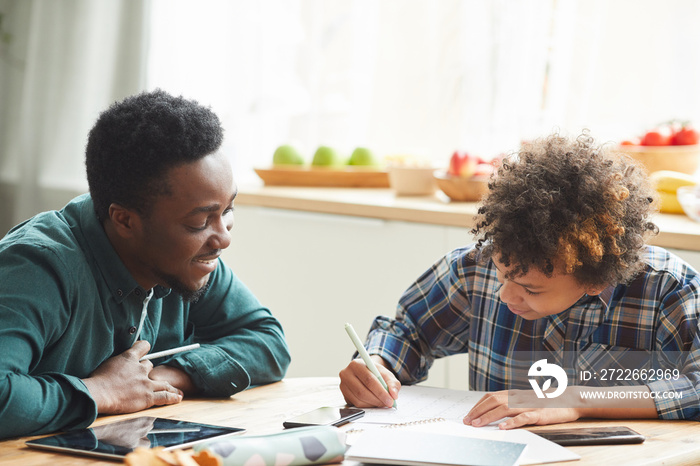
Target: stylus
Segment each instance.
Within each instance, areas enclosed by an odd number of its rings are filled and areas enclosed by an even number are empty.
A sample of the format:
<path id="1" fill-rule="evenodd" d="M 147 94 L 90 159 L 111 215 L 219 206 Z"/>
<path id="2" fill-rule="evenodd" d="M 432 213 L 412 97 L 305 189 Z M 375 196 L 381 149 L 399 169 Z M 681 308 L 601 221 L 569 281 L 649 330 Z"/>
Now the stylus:
<path id="1" fill-rule="evenodd" d="M 167 356 L 181 352 L 190 350 L 195 349 L 200 347 L 199 342 L 194 344 L 188 345 L 158 352 L 148 354 L 142 357 L 139 361 L 149 360 L 162 357 Z"/>
<path id="2" fill-rule="evenodd" d="M 368 368 L 379 381 L 385 390 L 389 391 L 388 387 L 371 358 L 364 347 L 357 334 L 351 324 L 345 323 L 345 329 L 356 348 L 359 354 L 364 361 Z M 396 408 L 396 402 L 394 399 L 393 407 Z"/>

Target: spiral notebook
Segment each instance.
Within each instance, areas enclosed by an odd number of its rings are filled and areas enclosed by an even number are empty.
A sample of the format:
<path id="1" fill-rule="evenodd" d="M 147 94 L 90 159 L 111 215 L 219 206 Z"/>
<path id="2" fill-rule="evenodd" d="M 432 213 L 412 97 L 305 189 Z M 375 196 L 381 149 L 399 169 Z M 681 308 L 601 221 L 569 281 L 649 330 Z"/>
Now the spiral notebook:
<path id="1" fill-rule="evenodd" d="M 364 433 L 370 433 L 374 436 L 381 435 L 386 431 L 409 431 L 440 436 L 455 436 L 465 438 L 497 441 L 528 445 L 519 459 L 519 465 L 535 464 L 577 460 L 581 457 L 572 451 L 525 429 L 501 430 L 495 425 L 476 428 L 462 424 L 462 418 L 483 395 L 483 392 L 455 390 L 417 385 L 402 387 L 396 409 L 392 408 L 365 409 L 365 416 L 358 422 L 354 422 L 344 427 L 348 434 L 347 443 L 352 446 L 362 438 Z"/>

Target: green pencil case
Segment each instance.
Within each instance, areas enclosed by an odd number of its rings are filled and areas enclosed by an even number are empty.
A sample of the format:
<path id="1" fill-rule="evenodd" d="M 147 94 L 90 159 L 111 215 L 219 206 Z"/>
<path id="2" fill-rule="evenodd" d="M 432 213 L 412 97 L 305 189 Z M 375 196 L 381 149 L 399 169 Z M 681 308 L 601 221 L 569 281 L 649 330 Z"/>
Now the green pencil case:
<path id="1" fill-rule="evenodd" d="M 268 435 L 232 437 L 200 444 L 193 447 L 195 451 L 200 452 L 205 450 L 221 459 L 223 466 L 238 466 L 244 464 L 253 464 L 257 466 L 273 466 L 277 465 L 298 466 L 339 462 L 343 460 L 346 449 L 345 438 L 345 433 L 336 427 L 328 426 L 312 426 L 291 429 Z"/>

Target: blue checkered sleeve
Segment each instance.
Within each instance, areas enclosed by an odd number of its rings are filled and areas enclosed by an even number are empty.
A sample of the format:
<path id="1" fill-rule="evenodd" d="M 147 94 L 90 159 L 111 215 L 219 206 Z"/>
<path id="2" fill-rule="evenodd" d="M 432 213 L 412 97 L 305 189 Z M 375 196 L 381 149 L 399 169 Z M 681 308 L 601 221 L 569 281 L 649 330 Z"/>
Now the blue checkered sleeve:
<path id="1" fill-rule="evenodd" d="M 435 358 L 467 351 L 469 322 L 470 301 L 465 289 L 465 268 L 468 262 L 464 253 L 466 249 L 458 249 L 439 260 L 410 286 L 399 300 L 395 319 L 382 316 L 376 318 L 370 330 L 367 346 L 369 352 L 383 357 L 390 365 L 402 383 L 415 383 L 426 379 L 429 370 Z"/>

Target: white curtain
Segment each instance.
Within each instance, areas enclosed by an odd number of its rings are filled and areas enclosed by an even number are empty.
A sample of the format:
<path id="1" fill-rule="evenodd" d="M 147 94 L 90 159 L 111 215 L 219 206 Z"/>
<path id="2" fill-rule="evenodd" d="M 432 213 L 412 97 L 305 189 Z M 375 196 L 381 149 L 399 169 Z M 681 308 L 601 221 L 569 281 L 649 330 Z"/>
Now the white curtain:
<path id="1" fill-rule="evenodd" d="M 88 132 L 100 112 L 113 102 L 145 88 L 146 50 L 148 15 L 148 3 L 140 0 L 0 0 L 0 12 L 3 16 L 0 46 L 0 97 L 2 101 L 0 117 L 0 180 L 2 187 L 2 221 L 14 224 L 42 210 L 61 207 L 67 199 L 55 199 L 58 192 L 67 197 L 87 190 L 84 163 L 84 150 Z"/>
<path id="2" fill-rule="evenodd" d="M 238 182 L 258 181 L 252 168 L 269 165 L 275 146 L 293 142 L 309 159 L 318 145 L 330 145 L 347 154 L 356 146 L 368 146 L 379 155 L 408 154 L 430 158 L 436 166 L 444 165 L 455 148 L 489 157 L 515 148 L 519 142 L 557 130 L 572 135 L 587 127 L 601 141 L 628 139 L 658 123 L 675 118 L 700 122 L 700 2 L 693 0 L 54 0 L 0 0 L 0 195 L 2 199 L 0 219 L 21 220 L 41 209 L 59 207 L 65 199 L 56 199 L 51 189 L 67 187 L 75 191 L 85 191 L 83 160 L 85 138 L 99 111 L 115 100 L 147 88 L 159 87 L 212 106 L 226 127 L 225 149 L 231 156 Z"/>
<path id="3" fill-rule="evenodd" d="M 251 168 L 269 164 L 273 150 L 279 144 L 292 142 L 309 158 L 318 145 L 331 145 L 348 154 L 355 146 L 367 145 L 381 155 L 404 153 L 432 158 L 436 165 L 445 165 L 453 149 L 462 149 L 489 157 L 515 148 L 520 141 L 556 131 L 574 135 L 587 127 L 601 142 L 629 138 L 658 123 L 674 118 L 700 121 L 700 2 L 692 0 L 295 0 L 154 0 L 151 57 L 149 61 L 148 87 L 161 87 L 211 104 L 223 118 L 227 131 L 226 142 L 238 179 L 256 179 Z"/>
<path id="4" fill-rule="evenodd" d="M 356 146 L 368 146 L 381 156 L 405 154 L 432 159 L 436 165 L 444 164 L 455 149 L 465 149 L 489 157 L 514 146 L 525 131 L 535 134 L 541 121 L 541 106 L 553 14 L 557 13 L 553 0 L 508 1 L 504 0 L 446 0 L 438 2 L 419 0 L 262 0 L 246 2 L 173 0 L 154 0 L 148 85 L 195 97 L 213 107 L 223 117 L 227 132 L 226 142 L 238 180 L 254 178 L 252 167 L 268 165 L 276 145 L 294 143 L 309 160 L 318 145 L 331 145 L 348 155 Z"/>

